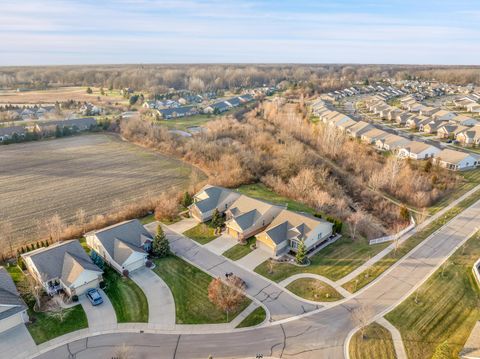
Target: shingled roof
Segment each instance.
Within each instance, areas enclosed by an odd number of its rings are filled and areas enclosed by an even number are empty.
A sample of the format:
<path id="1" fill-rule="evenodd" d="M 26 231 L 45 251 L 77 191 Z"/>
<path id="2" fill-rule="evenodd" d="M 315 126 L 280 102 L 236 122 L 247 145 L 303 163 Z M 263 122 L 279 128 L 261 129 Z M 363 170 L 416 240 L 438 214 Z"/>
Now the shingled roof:
<path id="1" fill-rule="evenodd" d="M 0 267 L 0 306 L 6 306 L 10 308 L 6 310 L 0 311 L 0 319 L 6 318 L 12 315 L 27 309 L 26 304 L 20 296 L 14 283 L 7 271 L 4 267 Z"/>

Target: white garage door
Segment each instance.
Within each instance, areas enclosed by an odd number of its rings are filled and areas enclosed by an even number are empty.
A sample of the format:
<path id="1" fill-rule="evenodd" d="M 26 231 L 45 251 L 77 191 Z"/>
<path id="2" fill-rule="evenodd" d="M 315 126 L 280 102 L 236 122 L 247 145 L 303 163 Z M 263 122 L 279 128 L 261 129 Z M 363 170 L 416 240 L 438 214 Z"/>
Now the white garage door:
<path id="1" fill-rule="evenodd" d="M 7 330 L 13 327 L 23 323 L 23 321 L 21 313 L 17 313 L 7 318 L 0 320 L 0 332 L 6 331 Z"/>
<path id="2" fill-rule="evenodd" d="M 140 268 L 144 267 L 145 260 L 142 258 L 138 260 L 134 262 L 133 262 L 126 267 L 126 268 L 130 273 Z"/>
<path id="3" fill-rule="evenodd" d="M 97 288 L 99 286 L 99 282 L 98 279 L 96 279 L 94 280 L 76 288 L 75 293 L 78 297 L 79 296 L 83 294 L 89 289 L 93 288 Z"/>

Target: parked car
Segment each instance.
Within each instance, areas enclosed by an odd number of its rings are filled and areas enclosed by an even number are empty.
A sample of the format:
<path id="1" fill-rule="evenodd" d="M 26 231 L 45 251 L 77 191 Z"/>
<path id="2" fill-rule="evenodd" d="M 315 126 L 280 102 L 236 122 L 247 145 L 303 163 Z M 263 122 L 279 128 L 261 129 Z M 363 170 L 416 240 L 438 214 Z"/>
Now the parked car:
<path id="1" fill-rule="evenodd" d="M 87 291 L 86 295 L 89 300 L 93 306 L 99 305 L 103 303 L 103 299 L 98 290 L 96 289 L 91 289 Z"/>

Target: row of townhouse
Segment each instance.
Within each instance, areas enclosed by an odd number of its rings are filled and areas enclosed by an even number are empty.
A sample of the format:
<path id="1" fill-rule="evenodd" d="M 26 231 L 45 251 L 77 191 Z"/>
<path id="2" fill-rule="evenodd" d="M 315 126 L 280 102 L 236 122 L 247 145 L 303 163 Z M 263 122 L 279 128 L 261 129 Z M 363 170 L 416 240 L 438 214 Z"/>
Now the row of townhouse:
<path id="1" fill-rule="evenodd" d="M 274 205 L 270 203 L 243 195 L 235 191 L 216 186 L 206 185 L 195 195 L 193 204 L 189 207 L 190 215 L 200 222 L 205 222 L 211 219 L 215 211 L 226 216 L 226 233 L 239 241 L 243 241 L 250 237 L 255 236 L 257 240 L 256 244 L 258 248 L 269 253 L 273 257 L 280 257 L 290 252 L 295 253 L 301 241 L 305 244 L 308 253 L 321 246 L 328 244 L 332 238 L 333 224 L 320 218 L 314 217 L 308 214 L 291 211 L 282 206 Z"/>
<path id="2" fill-rule="evenodd" d="M 389 85 L 370 85 L 368 86 L 362 86 L 352 87 L 327 93 L 322 95 L 321 99 L 333 102 L 333 101 L 337 101 L 343 98 L 349 97 L 362 94 L 377 93 L 377 95 L 385 99 L 388 99 L 393 97 L 400 96 L 406 94 L 401 90 Z"/>
<path id="3" fill-rule="evenodd" d="M 455 106 L 456 107 L 467 111 L 473 113 L 480 113 L 480 93 L 475 92 L 466 96 L 460 97 L 454 100 L 453 102 Z"/>
<path id="4" fill-rule="evenodd" d="M 374 146 L 378 149 L 384 151 L 391 151 L 397 154 L 401 158 L 410 158 L 416 160 L 423 160 L 431 158 L 442 167 L 452 170 L 462 170 L 474 168 L 480 165 L 480 159 L 475 155 L 459 151 L 447 149 L 441 149 L 433 145 L 423 142 L 417 141 L 413 141 L 405 137 L 382 130 L 369 123 L 362 121 L 356 121 L 345 115 L 337 111 L 328 108 L 320 103 L 316 103 L 316 115 L 327 125 L 335 127 L 340 131 L 353 138 L 358 139 L 363 142 Z"/>
<path id="5" fill-rule="evenodd" d="M 48 114 L 54 114 L 57 112 L 56 107 L 52 105 L 48 105 L 40 106 L 35 105 L 33 106 L 22 107 L 16 108 L 8 108 L 4 107 L 1 111 L 6 112 L 12 120 L 32 120 L 41 119 L 45 118 Z"/>

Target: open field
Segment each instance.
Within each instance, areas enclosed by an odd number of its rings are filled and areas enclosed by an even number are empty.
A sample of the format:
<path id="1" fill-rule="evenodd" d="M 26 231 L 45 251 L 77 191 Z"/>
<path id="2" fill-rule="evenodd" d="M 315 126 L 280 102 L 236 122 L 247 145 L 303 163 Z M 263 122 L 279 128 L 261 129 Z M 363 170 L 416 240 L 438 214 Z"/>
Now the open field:
<path id="1" fill-rule="evenodd" d="M 350 357 L 352 359 L 369 359 L 373 358 L 378 359 L 391 359 L 396 358 L 396 356 L 392 337 L 389 331 L 375 322 L 370 324 L 365 328 L 363 337 L 359 330 L 352 338 L 349 349 Z"/>
<path id="2" fill-rule="evenodd" d="M 129 101 L 122 97 L 118 90 L 109 91 L 105 89 L 105 95 L 100 95 L 100 89 L 98 88 L 91 87 L 93 94 L 87 94 L 86 91 L 87 87 L 79 87 L 62 87 L 45 90 L 39 90 L 18 92 L 15 90 L 0 90 L 0 105 L 5 104 L 55 104 L 56 101 L 61 102 L 71 100 L 85 102 L 89 102 L 100 105 L 120 103 L 127 104 Z M 97 100 L 99 96 L 101 100 Z"/>
<path id="3" fill-rule="evenodd" d="M 121 140 L 115 136 L 100 134 L 94 134 L 53 140 L 3 146 L 0 150 L 0 161 L 1 165 L 0 178 L 0 221 L 10 221 L 14 229 L 14 233 L 17 243 L 30 239 L 35 239 L 38 221 L 44 220 L 58 213 L 66 223 L 74 222 L 76 210 L 83 208 L 89 216 L 107 213 L 122 204 L 139 201 L 146 196 L 176 186 L 180 188 L 187 184 L 192 168 L 182 162 L 158 154 Z"/>
<path id="4" fill-rule="evenodd" d="M 472 273 L 473 265 L 480 255 L 480 245 L 479 236 L 477 233 L 461 247 L 414 293 L 391 312 L 387 314 L 386 318 L 399 329 L 409 358 L 427 359 L 431 358 L 437 347 L 443 344 L 443 350 L 448 351 L 448 358 L 457 358 L 475 323 L 480 319 L 479 300 L 479 290 Z"/>

